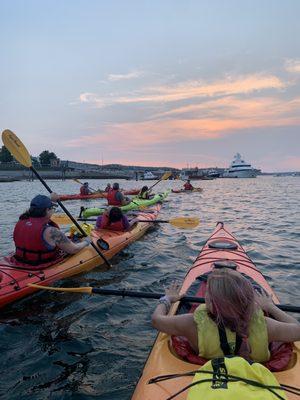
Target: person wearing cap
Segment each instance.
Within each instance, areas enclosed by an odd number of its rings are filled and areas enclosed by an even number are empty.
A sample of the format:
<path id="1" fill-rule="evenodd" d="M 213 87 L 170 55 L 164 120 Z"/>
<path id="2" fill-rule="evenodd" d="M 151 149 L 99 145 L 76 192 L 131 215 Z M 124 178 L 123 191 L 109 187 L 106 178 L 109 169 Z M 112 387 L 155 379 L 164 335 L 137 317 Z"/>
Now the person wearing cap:
<path id="1" fill-rule="evenodd" d="M 89 183 L 88 182 L 84 182 L 82 186 L 80 188 L 80 194 L 83 195 L 87 195 L 92 193 L 92 192 L 89 187 Z"/>
<path id="2" fill-rule="evenodd" d="M 108 205 L 115 206 L 123 206 L 128 204 L 132 201 L 131 200 L 123 195 L 119 188 L 119 184 L 118 183 L 114 183 L 112 189 L 108 192 L 107 197 Z"/>
<path id="3" fill-rule="evenodd" d="M 13 236 L 16 248 L 14 257 L 20 262 L 32 265 L 38 265 L 51 262 L 62 256 L 60 250 L 70 254 L 74 254 L 90 244 L 90 239 L 85 237 L 83 241 L 78 243 L 74 243 L 60 230 L 58 225 L 51 221 L 51 217 L 54 213 L 57 206 L 55 202 L 59 197 L 56 193 L 52 193 L 50 198 L 44 195 L 37 195 L 31 200 L 30 207 L 27 211 L 20 216 L 14 230 Z"/>

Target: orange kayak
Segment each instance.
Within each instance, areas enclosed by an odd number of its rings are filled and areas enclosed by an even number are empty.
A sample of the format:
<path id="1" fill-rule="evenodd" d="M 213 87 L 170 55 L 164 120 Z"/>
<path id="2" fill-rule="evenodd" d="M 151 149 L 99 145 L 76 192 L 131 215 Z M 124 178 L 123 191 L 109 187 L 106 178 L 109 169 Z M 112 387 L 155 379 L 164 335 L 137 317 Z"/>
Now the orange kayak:
<path id="1" fill-rule="evenodd" d="M 101 198 L 107 198 L 107 192 L 95 192 L 97 193 L 92 193 L 87 195 L 75 194 L 69 194 L 61 195 L 59 196 L 59 200 L 63 201 L 72 200 L 89 200 Z M 141 191 L 138 189 L 133 189 L 129 190 L 125 190 L 121 192 L 125 195 L 136 195 Z"/>
<path id="2" fill-rule="evenodd" d="M 26 286 L 30 283 L 49 285 L 59 280 L 84 272 L 88 271 L 105 263 L 103 259 L 98 255 L 92 246 L 88 246 L 75 255 L 68 255 L 57 260 L 51 264 L 49 263 L 34 267 L 27 264 L 23 264 L 15 260 L 13 256 L 5 257 L 0 260 L 0 307 L 4 306 L 37 291 L 37 289 Z M 158 203 L 145 212 L 140 212 L 136 215 L 141 219 L 150 222 L 137 222 L 130 231 L 124 232 L 105 230 L 92 230 L 91 237 L 94 243 L 107 258 L 110 259 L 128 245 L 143 236 L 151 225 L 151 221 L 156 220 L 162 205 Z"/>
<path id="3" fill-rule="evenodd" d="M 149 380 L 162 375 L 182 374 L 199 369 L 201 363 L 196 360 L 199 356 L 190 353 L 192 349 L 184 348 L 184 343 L 177 344 L 180 339 L 163 333 L 159 333 L 144 367 L 143 372 L 133 394 L 132 400 L 164 400 L 179 392 L 192 382 L 193 376 L 181 376 L 174 379 L 170 379 L 148 384 Z M 262 274 L 257 268 L 231 233 L 225 229 L 223 223 L 218 223 L 214 232 L 208 240 L 186 276 L 184 280 L 181 292 L 190 295 L 190 291 L 195 289 L 195 285 L 204 285 L 198 289 L 196 296 L 203 297 L 205 292 L 205 279 L 200 280 L 214 268 L 226 265 L 229 268 L 233 268 L 244 274 L 254 283 L 264 289 L 267 293 L 271 294 L 275 303 L 279 303 L 276 296 Z M 271 359 L 267 365 L 274 373 L 279 383 L 294 386 L 299 386 L 300 366 L 300 341 L 293 344 L 282 344 L 278 347 L 271 351 Z M 187 400 L 188 390 L 176 395 L 175 400 Z M 179 303 L 175 303 L 170 310 L 170 314 L 174 314 L 178 311 Z M 296 394 L 286 393 L 288 399 L 299 399 Z"/>

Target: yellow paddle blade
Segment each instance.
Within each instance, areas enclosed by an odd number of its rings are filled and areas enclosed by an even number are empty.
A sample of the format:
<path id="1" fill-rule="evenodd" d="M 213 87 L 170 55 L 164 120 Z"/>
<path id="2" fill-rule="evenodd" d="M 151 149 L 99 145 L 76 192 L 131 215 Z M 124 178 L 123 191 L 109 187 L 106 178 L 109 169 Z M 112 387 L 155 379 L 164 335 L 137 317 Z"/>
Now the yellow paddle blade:
<path id="1" fill-rule="evenodd" d="M 26 167 L 30 168 L 32 165 L 31 157 L 26 148 L 19 138 L 11 131 L 7 129 L 2 132 L 2 140 L 4 145 L 11 154 L 18 162 Z"/>
<path id="2" fill-rule="evenodd" d="M 161 180 L 167 180 L 172 174 L 172 172 L 171 171 L 167 171 L 167 173 L 166 171 L 160 179 Z"/>
<path id="3" fill-rule="evenodd" d="M 174 226 L 185 229 L 190 229 L 194 228 L 198 226 L 200 222 L 199 218 L 195 217 L 196 218 L 186 217 L 177 217 L 169 220 L 169 223 L 173 225 Z"/>
<path id="4" fill-rule="evenodd" d="M 59 225 L 71 224 L 74 222 L 65 214 L 54 214 L 51 218 L 52 221 Z"/>
<path id="5" fill-rule="evenodd" d="M 62 292 L 82 293 L 90 294 L 91 296 L 92 292 L 92 287 L 88 287 L 70 288 L 59 288 L 47 286 L 44 286 L 36 284 L 30 284 L 26 285 L 35 288 L 44 290 L 48 290 Z"/>
<path id="6" fill-rule="evenodd" d="M 74 181 L 82 185 L 84 184 L 79 180 L 75 178 L 72 180 Z"/>

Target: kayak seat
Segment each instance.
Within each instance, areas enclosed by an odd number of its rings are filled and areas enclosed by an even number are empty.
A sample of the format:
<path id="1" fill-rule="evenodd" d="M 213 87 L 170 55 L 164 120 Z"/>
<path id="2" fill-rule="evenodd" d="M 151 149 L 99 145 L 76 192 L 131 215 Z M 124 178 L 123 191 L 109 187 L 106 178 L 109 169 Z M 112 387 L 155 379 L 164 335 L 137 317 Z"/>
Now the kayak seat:
<path id="1" fill-rule="evenodd" d="M 238 247 L 239 246 L 235 243 L 225 241 L 217 240 L 215 241 L 213 241 L 208 244 L 208 247 L 212 249 L 216 249 L 223 250 L 221 249 L 228 250 L 236 250 Z"/>
<path id="2" fill-rule="evenodd" d="M 291 343 L 276 342 L 272 342 L 269 346 L 270 354 L 270 360 L 262 364 L 273 372 L 277 372 L 285 370 L 288 366 L 293 355 L 293 349 Z M 199 365 L 204 365 L 208 360 L 196 354 L 185 337 L 181 336 L 171 336 L 171 346 L 174 354 L 187 361 L 188 362 Z"/>

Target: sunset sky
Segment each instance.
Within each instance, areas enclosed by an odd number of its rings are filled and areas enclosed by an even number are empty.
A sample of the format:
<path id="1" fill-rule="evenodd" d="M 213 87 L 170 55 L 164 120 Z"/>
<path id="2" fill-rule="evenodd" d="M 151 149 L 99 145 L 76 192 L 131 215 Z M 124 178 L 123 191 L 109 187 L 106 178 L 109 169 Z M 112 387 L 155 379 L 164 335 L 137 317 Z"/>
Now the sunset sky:
<path id="1" fill-rule="evenodd" d="M 0 5 L 0 44 L 1 52 L 0 75 L 0 113 L 1 131 L 7 128 L 13 130 L 26 145 L 31 154 L 38 155 L 44 148 L 53 151 L 62 159 L 90 162 L 182 167 L 225 167 L 229 165 L 235 153 L 240 152 L 245 160 L 263 171 L 300 171 L 300 0 L 208 0 L 118 0 L 60 0 L 21 0 L 1 0 Z"/>

